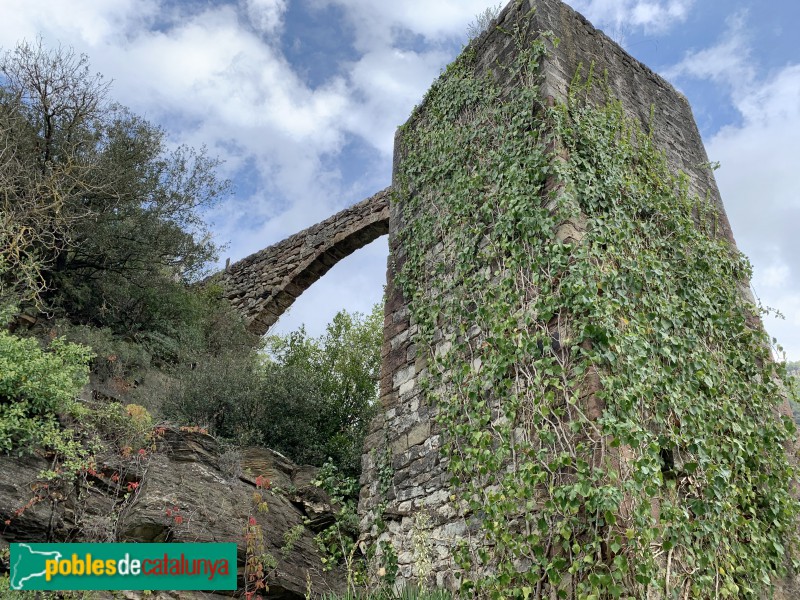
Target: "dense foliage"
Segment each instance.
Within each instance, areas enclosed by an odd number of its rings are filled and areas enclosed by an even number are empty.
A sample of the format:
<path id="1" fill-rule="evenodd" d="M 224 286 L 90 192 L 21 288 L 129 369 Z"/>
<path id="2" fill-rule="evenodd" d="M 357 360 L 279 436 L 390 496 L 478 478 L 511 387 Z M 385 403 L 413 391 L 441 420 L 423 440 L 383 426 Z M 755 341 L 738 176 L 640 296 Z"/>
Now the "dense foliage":
<path id="1" fill-rule="evenodd" d="M 579 99 L 592 83 L 574 84 L 569 104 L 546 105 L 539 97 L 537 67 L 546 49 L 546 35 L 532 42 L 515 31 L 516 57 L 498 69 L 517 86 L 502 89 L 491 75 L 476 77 L 469 50 L 442 75 L 401 135 L 402 152 L 396 192 L 404 208 L 405 225 L 398 233 L 408 254 L 398 278 L 420 330 L 415 343 L 428 362 L 425 390 L 438 409 L 459 509 L 484 537 L 458 553 L 465 592 L 491 598 L 602 598 L 687 597 L 757 598 L 785 571 L 796 548 L 798 502 L 790 495 L 794 473 L 783 450 L 793 434 L 793 424 L 775 415 L 782 398 L 781 370 L 771 359 L 766 338 L 737 286 L 751 276 L 748 262 L 714 231 L 715 209 L 707 200 L 690 195 L 685 177 L 671 173 L 664 158 L 612 98 L 604 106 L 590 107 Z"/>
<path id="2" fill-rule="evenodd" d="M 320 407 L 325 417 L 325 422 L 319 422 L 316 431 L 327 441 L 327 456 L 335 459 L 337 465 L 351 475 L 359 474 L 363 440 L 370 421 L 376 411 L 383 318 L 382 305 L 375 305 L 369 315 L 340 311 L 319 338 L 310 338 L 303 329 L 286 336 L 274 336 L 268 339 L 268 351 L 273 355 L 275 367 L 304 374 L 319 381 L 319 392 L 325 403 Z M 293 412 L 287 404 L 284 415 L 285 422 L 291 422 Z M 284 445 L 290 445 L 293 434 L 289 432 Z M 298 444 L 302 439 L 294 435 Z"/>
<path id="3" fill-rule="evenodd" d="M 0 239 L 3 289 L 24 300 L 36 299 L 46 308 L 92 324 L 106 326 L 131 336 L 143 331 L 168 334 L 179 325 L 164 299 L 185 301 L 179 283 L 195 276 L 216 251 L 205 229 L 199 210 L 214 203 L 228 187 L 215 176 L 216 161 L 185 147 L 170 150 L 162 130 L 106 99 L 108 84 L 89 70 L 88 59 L 65 49 L 50 51 L 39 44 L 24 43 L 0 56 Z"/>
<path id="4" fill-rule="evenodd" d="M 267 339 L 267 356 L 254 351 L 248 354 L 224 352 L 201 360 L 194 369 L 183 376 L 183 385 L 174 388 L 165 405 L 167 414 L 181 421 L 208 425 L 212 432 L 240 443 L 261 444 L 282 452 L 297 462 L 321 465 L 329 458 L 348 475 L 357 475 L 360 471 L 361 449 L 367 426 L 376 408 L 377 382 L 380 362 L 381 314 L 377 305 L 370 315 L 338 313 L 320 338 L 311 338 L 303 329 L 284 336 L 273 336 Z"/>
<path id="5" fill-rule="evenodd" d="M 89 380 L 87 364 L 90 354 L 87 348 L 55 339 L 43 350 L 36 340 L 20 338 L 0 329 L 0 452 L 22 452 L 39 444 L 52 443 L 54 434 L 59 428 L 56 419 L 57 412 L 67 412 L 73 408 L 80 388 Z"/>

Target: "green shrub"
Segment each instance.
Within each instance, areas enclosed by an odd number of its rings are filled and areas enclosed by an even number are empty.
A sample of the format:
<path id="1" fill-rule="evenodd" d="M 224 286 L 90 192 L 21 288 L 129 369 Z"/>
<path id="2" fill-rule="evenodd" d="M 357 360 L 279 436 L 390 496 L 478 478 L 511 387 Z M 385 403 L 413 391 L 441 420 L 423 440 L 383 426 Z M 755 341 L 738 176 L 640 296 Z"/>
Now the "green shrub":
<path id="1" fill-rule="evenodd" d="M 297 462 L 321 465 L 338 442 L 335 436 L 325 437 L 330 416 L 322 391 L 323 385 L 320 373 L 312 373 L 295 366 L 281 366 L 273 363 L 263 364 L 254 350 L 250 355 L 228 352 L 201 360 L 194 369 L 186 368 L 173 372 L 179 382 L 169 391 L 162 408 L 166 416 L 184 424 L 205 426 L 214 434 L 243 445 L 264 445 L 283 453 Z"/>
<path id="2" fill-rule="evenodd" d="M 381 322 L 377 307 L 371 316 L 340 312 L 328 327 L 326 334 L 317 339 L 309 337 L 303 329 L 286 336 L 273 336 L 267 341 L 271 356 L 266 358 L 251 346 L 245 349 L 219 346 L 218 353 L 199 355 L 192 368 L 182 362 L 172 373 L 177 381 L 163 400 L 163 414 L 184 424 L 207 426 L 211 432 L 239 444 L 264 445 L 285 454 L 297 462 L 320 466 L 330 459 L 348 475 L 357 476 L 360 471 L 361 452 L 366 429 L 375 409 L 377 390 L 376 384 L 380 359 Z"/>
<path id="3" fill-rule="evenodd" d="M 116 451 L 123 455 L 128 455 L 142 449 L 147 449 L 153 446 L 153 420 L 148 410 L 140 405 L 134 404 L 123 405 L 117 402 L 97 402 L 92 405 L 85 418 L 85 423 Z"/>
<path id="4" fill-rule="evenodd" d="M 449 592 L 440 589 L 428 590 L 420 590 L 414 587 L 406 587 L 399 591 L 384 590 L 373 592 L 355 592 L 349 591 L 342 595 L 330 593 L 322 596 L 323 600 L 451 600 L 453 596 Z"/>
<path id="5" fill-rule="evenodd" d="M 101 328 L 85 325 L 78 325 L 72 324 L 67 321 L 60 321 L 57 326 L 59 333 L 68 341 L 90 347 L 95 355 L 90 364 L 91 371 L 104 380 L 116 377 L 121 378 L 135 377 L 151 367 L 151 357 L 148 351 L 142 345 L 122 339 L 109 328 Z"/>
<path id="6" fill-rule="evenodd" d="M 92 356 L 89 348 L 67 342 L 57 338 L 51 341 L 47 349 L 43 349 L 35 339 L 23 339 L 0 329 L 0 451 L 7 452 L 16 451 L 22 453 L 47 440 L 53 441 L 56 413 L 75 410 L 75 400 L 81 388 L 88 380 L 88 362 Z"/>
<path id="7" fill-rule="evenodd" d="M 228 352 L 206 357 L 196 364 L 195 369 L 182 364 L 171 372 L 177 383 L 168 389 L 161 408 L 166 416 L 182 424 L 206 426 L 214 434 L 242 444 L 258 442 L 255 432 L 258 405 L 261 399 L 262 379 L 257 354 L 253 351 L 247 354 Z"/>

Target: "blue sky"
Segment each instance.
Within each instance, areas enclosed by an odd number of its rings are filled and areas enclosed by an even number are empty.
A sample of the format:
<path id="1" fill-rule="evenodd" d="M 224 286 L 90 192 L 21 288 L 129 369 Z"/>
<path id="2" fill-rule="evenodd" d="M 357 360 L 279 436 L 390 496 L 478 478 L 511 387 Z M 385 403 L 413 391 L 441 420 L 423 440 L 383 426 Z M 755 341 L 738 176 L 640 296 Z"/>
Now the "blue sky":
<path id="1" fill-rule="evenodd" d="M 173 144 L 204 145 L 225 160 L 223 175 L 234 180 L 236 193 L 209 215 L 219 242 L 229 243 L 221 259 L 238 260 L 378 191 L 390 183 L 393 134 L 438 74 L 463 48 L 469 23 L 490 3 L 481 0 L 157 0 L 0 0 L 0 45 L 5 49 L 40 35 L 51 47 L 60 43 L 90 56 L 93 68 L 113 80 L 112 97 L 166 129 Z M 722 162 L 717 178 L 738 245 L 754 262 L 754 289 L 763 304 L 782 310 L 785 320 L 766 319 L 767 330 L 784 346 L 790 359 L 800 360 L 800 191 L 800 46 L 792 40 L 800 21 L 800 2 L 790 0 L 568 0 L 571 4 L 632 54 L 671 81 L 689 98 L 711 160 Z M 388 246 L 385 237 L 347 258 L 304 294 L 274 329 L 287 332 L 303 323 L 316 335 L 340 308 L 366 311 L 382 297 Z"/>

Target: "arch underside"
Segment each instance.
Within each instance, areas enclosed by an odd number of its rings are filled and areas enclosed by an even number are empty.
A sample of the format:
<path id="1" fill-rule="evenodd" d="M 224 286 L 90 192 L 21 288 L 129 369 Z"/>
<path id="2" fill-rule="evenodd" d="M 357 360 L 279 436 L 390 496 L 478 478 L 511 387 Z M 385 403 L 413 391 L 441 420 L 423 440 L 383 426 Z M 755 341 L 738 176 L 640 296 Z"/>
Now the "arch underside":
<path id="1" fill-rule="evenodd" d="M 244 317 L 250 331 L 262 336 L 293 303 L 299 296 L 341 260 L 389 231 L 389 207 L 390 187 L 317 224 L 229 266 L 222 277 L 223 295 Z"/>

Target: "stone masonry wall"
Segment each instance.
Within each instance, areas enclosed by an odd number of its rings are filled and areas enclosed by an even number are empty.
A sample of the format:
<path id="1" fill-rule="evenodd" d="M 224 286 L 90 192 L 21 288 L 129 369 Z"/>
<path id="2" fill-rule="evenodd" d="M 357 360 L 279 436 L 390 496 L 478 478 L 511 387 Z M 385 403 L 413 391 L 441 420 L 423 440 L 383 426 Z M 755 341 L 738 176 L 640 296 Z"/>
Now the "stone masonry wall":
<path id="1" fill-rule="evenodd" d="M 363 457 L 362 487 L 359 508 L 362 535 L 367 543 L 377 543 L 379 556 L 386 544 L 391 544 L 398 558 L 398 584 L 423 580 L 434 585 L 454 587 L 457 573 L 452 556 L 455 546 L 470 534 L 468 522 L 459 516 L 458 499 L 451 495 L 446 460 L 440 452 L 443 438 L 434 421 L 437 407 L 429 405 L 420 389 L 420 380 L 425 374 L 425 357 L 419 356 L 413 342 L 417 327 L 410 320 L 407 302 L 393 280 L 406 257 L 397 235 L 404 227 L 402 206 L 392 203 L 389 216 L 390 244 L 380 398 L 382 413 L 373 421 Z M 691 190 L 703 196 L 708 194 L 718 207 L 718 231 L 733 243 L 728 221 L 711 171 L 704 166 L 708 160 L 688 103 L 670 84 L 632 57 L 575 11 L 558 0 L 512 1 L 498 17 L 498 23 L 470 45 L 477 57 L 477 75 L 490 72 L 497 78 L 506 76 L 500 66 L 516 51 L 511 37 L 498 29 L 512 31 L 516 23 L 533 31 L 551 31 L 561 42 L 551 49 L 541 72 L 542 97 L 564 102 L 570 84 L 580 64 L 584 75 L 592 64 L 595 77 L 605 77 L 613 95 L 622 102 L 626 114 L 639 120 L 647 131 L 652 130 L 655 145 L 664 151 L 670 165 L 687 173 Z M 580 236 L 580 224 L 564 224 L 565 236 Z M 403 159 L 403 150 L 395 146 L 395 172 Z M 502 86 L 513 85 L 514 81 L 498 81 Z M 531 8 L 536 9 L 531 21 L 527 17 Z M 595 96 L 589 101 L 604 101 L 603 97 Z M 413 116 L 405 127 L 414 127 Z"/>
<path id="2" fill-rule="evenodd" d="M 245 315 L 251 330 L 262 335 L 307 287 L 314 283 L 340 259 L 382 235 L 389 233 L 390 256 L 388 265 L 380 389 L 381 411 L 371 424 L 363 455 L 359 511 L 363 548 L 373 547 L 380 562 L 390 546 L 397 558 L 397 584 L 420 582 L 456 589 L 458 573 L 452 552 L 465 539 L 482 537 L 464 516 L 461 500 L 454 496 L 442 446 L 446 439 L 435 420 L 437 408 L 429 404 L 420 384 L 426 373 L 426 359 L 414 344 L 417 327 L 411 320 L 407 302 L 394 280 L 406 257 L 399 235 L 405 228 L 403 207 L 390 199 L 391 187 L 319 224 L 237 262 L 220 275 L 225 297 Z M 509 32 L 519 27 L 532 33 L 550 31 L 561 42 L 550 50 L 541 67 L 541 97 L 550 102 L 566 102 L 569 87 L 577 72 L 604 81 L 627 115 L 639 121 L 675 171 L 685 172 L 691 193 L 709 197 L 717 207 L 717 232 L 736 247 L 702 141 L 685 97 L 559 0 L 512 0 L 499 16 L 496 24 L 471 43 L 467 51 L 474 53 L 476 76 L 491 73 L 505 90 L 516 84 L 501 66 L 510 63 L 517 48 Z M 557 226 L 557 239 L 577 241 L 584 235 L 581 218 Z M 605 102 L 601 85 L 591 88 L 589 102 Z M 395 175 L 403 161 L 403 149 L 395 145 Z M 746 282 L 742 282 L 742 293 L 752 299 Z M 791 592 L 779 592 L 778 597 L 797 597 Z M 429 249 L 431 257 L 439 251 L 440 244 Z M 404 127 L 415 128 L 414 115 Z"/>

